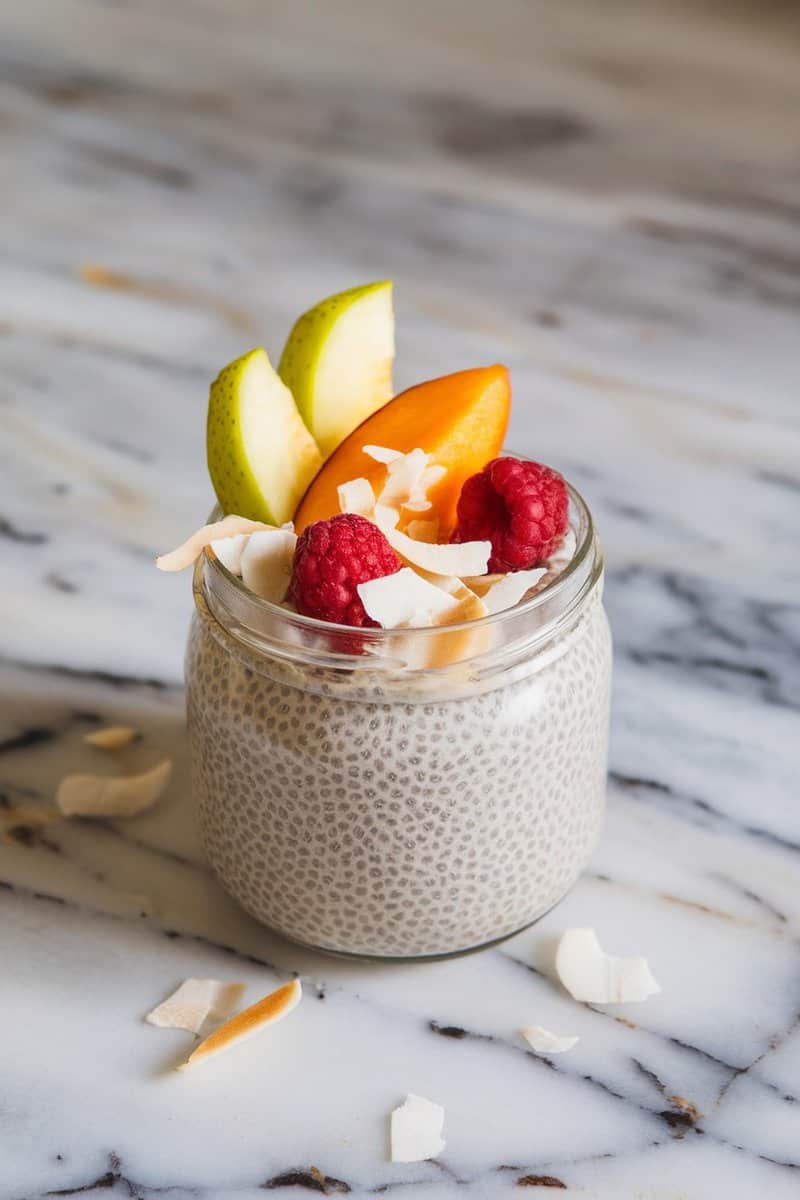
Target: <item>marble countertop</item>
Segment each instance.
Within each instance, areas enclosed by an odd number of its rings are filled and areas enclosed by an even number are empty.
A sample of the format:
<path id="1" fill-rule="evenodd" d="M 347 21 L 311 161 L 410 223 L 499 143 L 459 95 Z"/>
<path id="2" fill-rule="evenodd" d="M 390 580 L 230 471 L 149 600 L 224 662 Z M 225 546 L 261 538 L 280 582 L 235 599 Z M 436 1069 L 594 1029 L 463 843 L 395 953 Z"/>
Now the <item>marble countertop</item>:
<path id="1" fill-rule="evenodd" d="M 100 723 L 127 721 L 146 733 L 130 765 L 173 754 L 178 774 L 163 805 L 131 822 L 65 823 L 0 842 L 0 1198 L 59 1196 L 236 1200 L 311 1192 L 492 1199 L 552 1188 L 617 1200 L 800 1195 L 800 808 L 797 796 L 800 623 L 798 612 L 800 161 L 790 115 L 800 103 L 796 17 L 786 4 L 757 9 L 718 5 L 473 3 L 261 2 L 56 0 L 5 7 L 0 41 L 4 238 L 1 301 L 0 805 L 46 802 L 62 774 L 95 763 L 81 737 Z M 188 578 L 158 575 L 151 559 L 197 525 L 211 506 L 202 448 L 207 383 L 219 366 L 258 340 L 276 352 L 293 315 L 329 291 L 385 275 L 397 280 L 398 384 L 501 358 L 514 373 L 513 445 L 562 469 L 591 500 L 608 552 L 607 596 L 616 652 L 607 831 L 590 869 L 569 898 L 534 930 L 473 958 L 406 968 L 347 965 L 289 947 L 243 916 L 214 883 L 197 845 L 187 774 L 180 669 L 190 601 Z M 167 1070 L 190 1035 L 151 1029 L 141 1017 L 187 975 L 244 980 L 251 999 L 295 973 L 303 977 L 305 1002 L 281 1030 L 187 1078 Z M 570 1000 L 549 977 L 553 938 L 574 923 L 594 925 L 608 950 L 647 955 L 664 992 L 642 1005 L 597 1012 Z M 404 1167 L 387 1162 L 387 1114 L 411 1090 L 445 1105 L 447 1147 L 439 1161 Z M 518 1030 L 529 1022 L 582 1036 L 576 1049 L 548 1063 L 526 1051 Z"/>

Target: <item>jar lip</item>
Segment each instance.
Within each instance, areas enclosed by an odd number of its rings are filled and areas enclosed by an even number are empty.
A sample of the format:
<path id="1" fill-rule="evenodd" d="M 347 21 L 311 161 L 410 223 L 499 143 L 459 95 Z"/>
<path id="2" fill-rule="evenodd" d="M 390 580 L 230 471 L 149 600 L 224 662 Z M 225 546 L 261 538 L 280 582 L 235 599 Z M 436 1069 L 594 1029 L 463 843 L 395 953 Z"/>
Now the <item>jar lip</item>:
<path id="1" fill-rule="evenodd" d="M 586 566 L 588 557 L 597 544 L 592 516 L 585 500 L 575 487 L 565 480 L 571 508 L 577 515 L 575 553 L 557 577 L 526 601 L 476 619 L 440 626 L 402 629 L 358 628 L 358 634 L 376 646 L 395 640 L 401 631 L 404 638 L 427 639 L 447 633 L 458 633 L 497 626 L 511 619 L 524 617 L 556 599 L 573 585 L 577 574 Z M 259 596 L 246 587 L 242 579 L 229 571 L 206 546 L 199 561 L 218 575 L 225 585 L 233 588 L 240 599 L 252 607 L 253 612 L 289 621 L 296 627 L 321 636 L 353 635 L 354 627 L 306 616 Z M 216 505 L 208 521 L 220 520 L 222 513 Z"/>

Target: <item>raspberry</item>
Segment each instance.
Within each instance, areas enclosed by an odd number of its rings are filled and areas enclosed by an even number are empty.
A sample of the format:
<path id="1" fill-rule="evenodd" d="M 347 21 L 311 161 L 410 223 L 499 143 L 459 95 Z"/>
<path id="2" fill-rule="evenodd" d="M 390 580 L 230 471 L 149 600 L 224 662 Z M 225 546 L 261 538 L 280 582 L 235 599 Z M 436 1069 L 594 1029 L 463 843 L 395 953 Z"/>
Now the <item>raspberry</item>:
<path id="1" fill-rule="evenodd" d="M 565 481 L 556 471 L 542 464 L 505 457 L 490 461 L 482 472 L 467 479 L 462 488 L 457 508 L 457 526 L 451 541 L 491 540 L 492 552 L 488 566 L 490 572 L 508 572 L 531 568 L 545 562 L 560 544 L 568 526 L 568 495 Z"/>
<path id="2" fill-rule="evenodd" d="M 295 550 L 289 596 L 301 614 L 322 620 L 358 627 L 377 627 L 377 623 L 368 617 L 357 592 L 357 584 L 394 573 L 402 567 L 401 561 L 379 528 L 361 515 L 345 513 L 309 525 L 300 536 Z"/>

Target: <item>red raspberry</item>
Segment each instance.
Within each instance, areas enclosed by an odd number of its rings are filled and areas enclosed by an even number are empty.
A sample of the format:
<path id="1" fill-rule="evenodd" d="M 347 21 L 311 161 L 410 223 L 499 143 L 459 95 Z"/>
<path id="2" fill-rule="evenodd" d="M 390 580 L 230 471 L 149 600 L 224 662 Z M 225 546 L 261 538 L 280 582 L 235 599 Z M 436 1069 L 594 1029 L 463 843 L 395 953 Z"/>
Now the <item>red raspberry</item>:
<path id="1" fill-rule="evenodd" d="M 489 572 L 510 572 L 534 567 L 546 561 L 560 544 L 568 526 L 568 492 L 562 476 L 548 466 L 503 456 L 489 462 L 482 472 L 467 479 L 462 488 L 457 508 L 457 526 L 451 541 L 491 540 L 492 552 L 488 566 Z"/>
<path id="2" fill-rule="evenodd" d="M 357 592 L 357 584 L 394 573 L 402 567 L 401 561 L 377 526 L 360 515 L 345 513 L 309 525 L 299 537 L 295 551 L 289 596 L 301 614 L 322 620 L 358 627 L 377 627 L 377 623 L 368 617 Z"/>

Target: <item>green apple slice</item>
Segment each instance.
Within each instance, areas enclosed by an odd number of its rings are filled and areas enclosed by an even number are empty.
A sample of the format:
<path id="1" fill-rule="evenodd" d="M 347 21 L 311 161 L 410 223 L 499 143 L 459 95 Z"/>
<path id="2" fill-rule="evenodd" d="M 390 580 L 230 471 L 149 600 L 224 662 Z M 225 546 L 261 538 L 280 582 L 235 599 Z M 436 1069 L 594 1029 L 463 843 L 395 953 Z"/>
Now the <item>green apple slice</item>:
<path id="1" fill-rule="evenodd" d="M 223 512 L 277 525 L 292 519 L 299 501 L 322 463 L 317 445 L 302 420 L 289 389 L 274 370 L 264 349 L 257 348 L 225 367 L 210 387 L 207 429 L 207 457 L 210 476 Z"/>
<path id="2" fill-rule="evenodd" d="M 395 350 L 391 281 L 382 281 L 351 289 L 325 299 L 298 319 L 289 336 L 278 366 L 279 375 L 291 390 L 301 414 L 325 458 L 362 422 L 392 398 L 392 366 Z"/>

